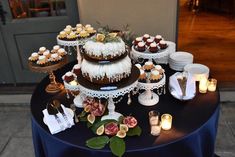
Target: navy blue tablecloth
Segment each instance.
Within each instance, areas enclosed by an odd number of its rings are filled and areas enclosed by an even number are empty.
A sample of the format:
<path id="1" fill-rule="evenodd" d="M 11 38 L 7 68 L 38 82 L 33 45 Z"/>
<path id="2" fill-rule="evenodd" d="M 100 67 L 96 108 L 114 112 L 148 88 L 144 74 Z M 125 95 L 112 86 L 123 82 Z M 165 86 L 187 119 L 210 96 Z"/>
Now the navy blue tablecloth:
<path id="1" fill-rule="evenodd" d="M 146 107 L 139 104 L 137 100 L 138 95 L 133 96 L 131 105 L 126 105 L 127 96 L 118 104 L 116 106 L 116 110 L 125 115 L 134 115 L 137 119 L 143 131 L 141 137 L 129 137 L 125 138 L 126 146 L 126 153 L 123 155 L 128 157 L 145 156 L 170 157 L 214 157 L 214 147 L 217 129 L 219 114 L 219 92 L 210 92 L 203 94 L 197 93 L 194 99 L 182 102 L 173 98 L 167 90 L 166 94 L 160 96 L 160 100 L 157 105 L 150 107 Z M 39 83 L 32 96 L 31 101 L 32 123 L 33 140 L 36 157 L 84 157 L 97 156 L 108 157 L 113 156 L 108 147 L 101 150 L 95 150 L 85 147 L 85 141 L 95 135 L 88 129 L 84 123 L 79 123 L 71 128 L 57 134 L 51 135 L 47 127 L 43 122 L 43 116 L 42 111 L 45 107 L 48 100 L 55 98 L 60 100 L 65 106 L 69 106 L 72 102 L 72 98 L 67 100 L 65 90 L 55 95 L 47 94 L 44 90 L 49 81 L 48 76 Z M 159 137 L 151 136 L 148 121 L 148 112 L 153 109 L 158 110 L 162 113 L 170 113 L 173 117 L 173 128 L 169 131 L 162 131 Z M 55 72 L 57 77 L 61 82 L 61 77 L 66 71 L 71 70 L 74 63 L 73 62 Z M 175 72 L 165 66 L 167 78 Z"/>

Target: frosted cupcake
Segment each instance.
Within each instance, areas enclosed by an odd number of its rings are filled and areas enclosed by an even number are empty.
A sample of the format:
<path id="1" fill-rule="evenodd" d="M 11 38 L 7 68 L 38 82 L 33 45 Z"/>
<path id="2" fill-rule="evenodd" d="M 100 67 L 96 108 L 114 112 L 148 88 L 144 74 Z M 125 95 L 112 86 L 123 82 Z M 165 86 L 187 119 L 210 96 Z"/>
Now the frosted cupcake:
<path id="1" fill-rule="evenodd" d="M 46 51 L 46 47 L 40 47 L 39 50 L 38 54 L 41 55 Z"/>
<path id="2" fill-rule="evenodd" d="M 52 53 L 57 53 L 57 52 L 60 48 L 60 46 L 59 45 L 55 45 L 54 47 L 53 45 L 53 48 L 51 52 Z"/>
<path id="3" fill-rule="evenodd" d="M 72 30 L 69 28 L 65 28 L 64 31 L 66 34 L 70 34 Z"/>
<path id="4" fill-rule="evenodd" d="M 151 43 L 149 47 L 149 51 L 153 53 L 156 53 L 158 50 L 157 44 L 155 43 Z"/>
<path id="5" fill-rule="evenodd" d="M 69 83 L 70 82 L 74 80 L 75 78 L 72 72 L 67 72 L 64 76 L 64 80 Z"/>
<path id="6" fill-rule="evenodd" d="M 76 24 L 76 28 L 82 28 L 84 26 L 81 24 Z"/>
<path id="7" fill-rule="evenodd" d="M 76 29 L 76 33 L 79 34 L 83 29 L 79 27 Z"/>
<path id="8" fill-rule="evenodd" d="M 65 31 L 61 31 L 58 36 L 59 39 L 66 39 L 67 33 Z"/>
<path id="9" fill-rule="evenodd" d="M 39 57 L 38 53 L 36 52 L 32 53 L 31 55 L 28 59 L 33 62 L 37 61 Z"/>
<path id="10" fill-rule="evenodd" d="M 142 41 L 142 37 L 138 37 L 134 40 L 133 44 L 134 46 L 138 45 L 138 43 Z"/>
<path id="11" fill-rule="evenodd" d="M 143 82 L 146 81 L 146 74 L 144 70 L 140 69 L 140 72 L 139 81 Z"/>
<path id="12" fill-rule="evenodd" d="M 163 74 L 165 72 L 163 68 L 162 69 L 161 65 L 155 65 L 154 69 L 158 71 L 159 71 L 160 74 Z"/>
<path id="13" fill-rule="evenodd" d="M 76 33 L 72 32 L 71 33 L 67 35 L 67 39 L 70 40 L 76 40 L 77 38 L 77 37 Z"/>
<path id="14" fill-rule="evenodd" d="M 144 52 L 146 50 L 145 43 L 143 42 L 139 42 L 136 47 L 137 51 L 142 52 Z"/>
<path id="15" fill-rule="evenodd" d="M 62 59 L 61 56 L 60 56 L 56 53 L 52 54 L 51 53 L 50 61 L 53 63 L 60 61 Z"/>
<path id="16" fill-rule="evenodd" d="M 47 59 L 50 58 L 51 55 L 49 50 L 45 50 L 47 51 L 43 52 L 43 57 L 44 55 Z"/>
<path id="17" fill-rule="evenodd" d="M 159 42 L 159 45 L 160 49 L 166 49 L 167 48 L 167 44 L 166 41 L 162 40 Z"/>
<path id="18" fill-rule="evenodd" d="M 73 69 L 73 73 L 77 75 L 77 77 L 80 73 L 81 75 L 81 66 L 79 64 L 75 64 L 77 65 L 74 65 Z"/>
<path id="19" fill-rule="evenodd" d="M 144 66 L 144 70 L 147 72 L 149 72 L 153 69 L 154 65 L 152 61 L 148 61 L 146 62 L 145 62 Z"/>
<path id="20" fill-rule="evenodd" d="M 48 61 L 46 57 L 44 56 L 39 56 L 37 63 L 39 65 L 45 65 Z"/>
<path id="21" fill-rule="evenodd" d="M 153 82 L 158 82 L 161 78 L 161 73 L 160 75 L 159 71 L 155 70 L 152 70 L 150 74 L 150 81 Z"/>
<path id="22" fill-rule="evenodd" d="M 142 69 L 142 66 L 139 64 L 135 64 L 135 65 L 138 69 Z"/>
<path id="23" fill-rule="evenodd" d="M 152 39 L 147 39 L 146 44 L 147 46 L 151 46 L 149 45 L 155 41 Z"/>
<path id="24" fill-rule="evenodd" d="M 96 31 L 95 31 L 93 27 L 89 27 L 86 29 L 87 31 L 91 36 L 95 34 Z"/>
<path id="25" fill-rule="evenodd" d="M 63 56 L 62 57 L 66 55 L 67 53 L 64 48 L 60 48 L 57 52 L 59 56 Z"/>
<path id="26" fill-rule="evenodd" d="M 89 33 L 87 31 L 83 30 L 79 33 L 79 36 L 82 38 L 88 37 L 89 35 Z"/>
<path id="27" fill-rule="evenodd" d="M 147 40 L 148 38 L 149 40 L 150 36 L 149 34 L 144 34 L 143 39 L 144 42 L 148 41 Z"/>
<path id="28" fill-rule="evenodd" d="M 156 35 L 154 40 L 155 40 L 156 43 L 158 43 L 162 40 L 162 36 L 160 35 Z"/>

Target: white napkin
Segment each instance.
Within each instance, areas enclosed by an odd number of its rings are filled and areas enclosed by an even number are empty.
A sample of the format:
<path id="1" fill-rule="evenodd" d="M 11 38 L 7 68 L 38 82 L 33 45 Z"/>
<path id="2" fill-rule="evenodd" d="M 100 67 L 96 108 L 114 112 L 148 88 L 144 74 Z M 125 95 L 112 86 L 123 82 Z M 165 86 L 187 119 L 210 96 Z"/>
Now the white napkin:
<path id="1" fill-rule="evenodd" d="M 195 96 L 196 92 L 196 85 L 195 81 L 192 76 L 192 75 L 188 73 L 184 73 L 176 72 L 176 73 L 172 75 L 169 79 L 169 85 L 171 94 L 176 98 L 182 100 L 187 100 L 191 99 Z M 185 96 L 184 97 L 178 81 L 177 78 L 179 77 L 183 77 L 181 76 L 185 76 L 187 77 L 186 88 Z"/>
<path id="2" fill-rule="evenodd" d="M 42 111 L 44 116 L 43 120 L 44 122 L 48 127 L 51 133 L 51 134 L 55 134 L 64 130 L 73 126 L 74 124 L 73 115 L 74 117 L 73 111 L 71 109 L 67 108 L 62 104 L 61 105 L 67 118 L 67 122 L 61 113 L 57 113 L 58 118 L 60 122 L 60 123 L 57 121 L 55 115 L 49 115 L 48 111 L 46 110 L 48 109 L 45 109 Z"/>

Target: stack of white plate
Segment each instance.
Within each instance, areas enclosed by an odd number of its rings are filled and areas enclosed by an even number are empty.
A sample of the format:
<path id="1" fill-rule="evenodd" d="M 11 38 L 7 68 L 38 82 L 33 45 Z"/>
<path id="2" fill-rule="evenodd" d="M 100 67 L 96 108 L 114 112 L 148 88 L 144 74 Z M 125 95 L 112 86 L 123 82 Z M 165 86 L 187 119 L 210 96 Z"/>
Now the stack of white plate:
<path id="1" fill-rule="evenodd" d="M 184 67 L 185 65 L 193 63 L 193 55 L 191 53 L 185 52 L 181 52 L 177 51 L 179 52 L 173 53 L 171 54 L 169 58 L 169 65 L 171 69 L 178 71 L 183 71 L 184 69 Z"/>
<path id="2" fill-rule="evenodd" d="M 196 81 L 200 81 L 202 77 L 208 78 L 209 76 L 209 71 L 210 71 L 208 67 L 206 65 L 200 64 L 194 63 L 196 64 L 189 64 L 184 67 L 184 71 L 188 72 L 188 73 L 192 74 L 192 75 L 195 80 Z"/>

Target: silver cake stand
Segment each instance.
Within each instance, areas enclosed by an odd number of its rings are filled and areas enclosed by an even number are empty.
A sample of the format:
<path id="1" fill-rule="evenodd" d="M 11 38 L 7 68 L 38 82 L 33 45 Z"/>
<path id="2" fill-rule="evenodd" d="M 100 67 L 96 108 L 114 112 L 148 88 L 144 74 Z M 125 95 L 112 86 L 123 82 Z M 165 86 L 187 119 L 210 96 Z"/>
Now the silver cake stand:
<path id="1" fill-rule="evenodd" d="M 132 60 L 136 63 L 140 63 L 145 61 L 143 60 L 149 60 L 154 61 L 159 64 L 166 64 L 168 63 L 168 59 L 170 54 L 175 52 L 175 43 L 170 41 L 166 41 L 166 42 L 168 46 L 166 49 L 162 50 L 160 50 L 156 53 L 146 52 L 148 51 L 144 52 L 139 52 L 135 50 L 133 46 L 131 47 L 130 56 Z"/>
<path id="2" fill-rule="evenodd" d="M 151 106 L 156 105 L 159 101 L 159 96 L 157 95 L 160 95 L 164 93 L 165 95 L 165 86 L 166 78 L 165 74 L 164 74 L 162 79 L 158 82 L 154 83 L 150 83 L 148 79 L 147 82 L 148 83 L 138 82 L 138 87 L 139 89 L 143 89 L 146 91 L 144 92 L 140 94 L 139 93 L 138 99 L 139 103 L 145 106 Z M 153 89 L 158 89 L 157 94 L 153 92 Z"/>
<path id="3" fill-rule="evenodd" d="M 119 113 L 115 111 L 115 103 L 113 99 L 115 98 L 122 97 L 126 94 L 131 92 L 132 91 L 136 88 L 138 84 L 139 70 L 137 67 L 133 66 L 132 68 L 132 72 L 130 77 L 122 81 L 112 85 L 107 86 L 103 86 L 91 83 L 81 76 L 77 76 L 77 81 L 80 83 L 77 85 L 71 85 L 68 83 L 64 81 L 65 89 L 72 91 L 80 91 L 79 95 L 75 97 L 74 102 L 77 107 L 82 107 L 83 98 L 87 96 L 91 97 L 95 97 L 100 99 L 103 98 L 108 99 L 108 115 L 102 116 L 101 120 L 111 119 L 118 120 L 119 118 L 122 114 Z"/>

